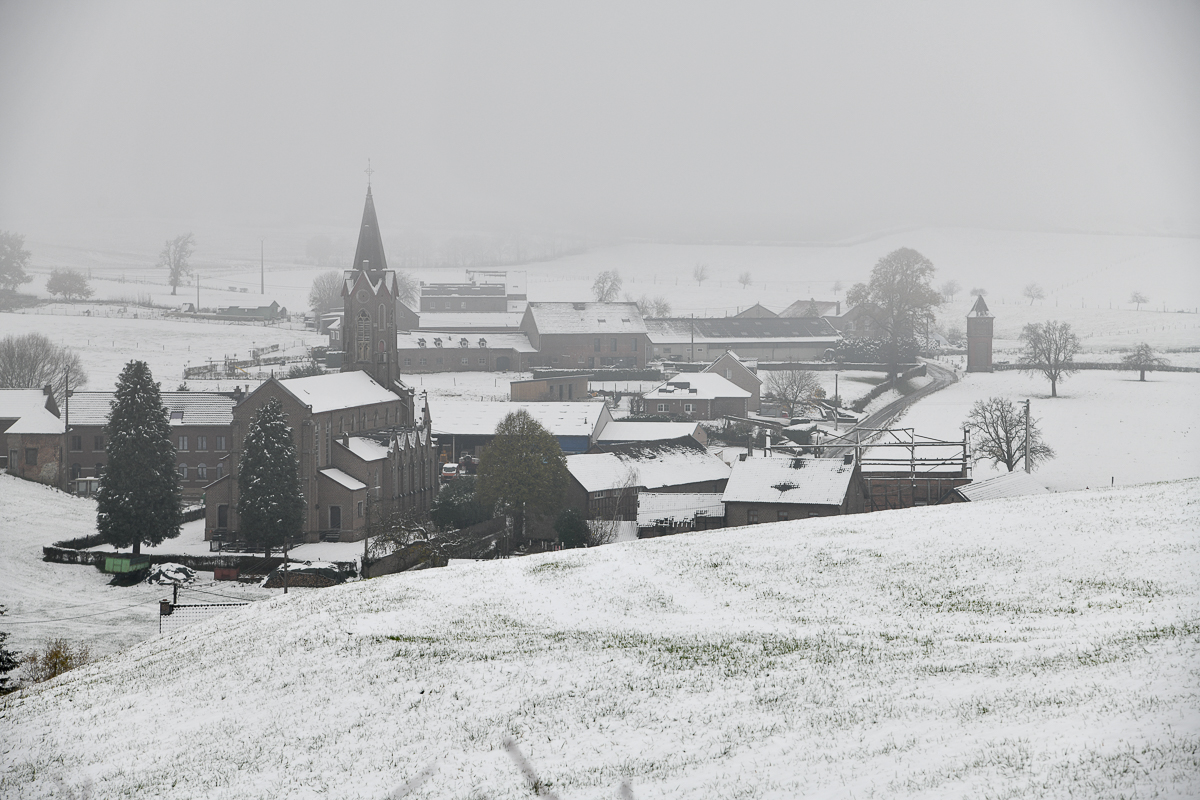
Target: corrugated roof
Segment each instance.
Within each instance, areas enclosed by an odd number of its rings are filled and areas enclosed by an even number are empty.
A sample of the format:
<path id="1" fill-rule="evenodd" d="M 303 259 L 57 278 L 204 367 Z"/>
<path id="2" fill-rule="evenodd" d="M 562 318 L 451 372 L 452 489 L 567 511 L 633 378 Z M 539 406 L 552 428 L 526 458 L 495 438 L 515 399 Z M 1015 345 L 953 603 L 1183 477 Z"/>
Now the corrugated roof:
<path id="1" fill-rule="evenodd" d="M 526 402 L 482 401 L 430 396 L 429 401 L 434 433 L 460 435 L 491 435 L 506 415 L 522 408 L 554 436 L 593 436 L 604 411 L 604 403 L 600 401 L 566 402 Z"/>
<path id="2" fill-rule="evenodd" d="M 1004 474 L 987 480 L 976 482 L 959 487 L 956 491 L 967 500 L 974 502 L 1036 494 L 1047 494 L 1049 490 L 1029 474 L 1019 471 Z"/>
<path id="3" fill-rule="evenodd" d="M 235 402 L 229 395 L 212 392 L 174 392 L 161 392 L 161 400 L 168 410 L 172 425 L 228 425 L 232 423 L 232 413 Z M 70 398 L 70 421 L 72 425 L 103 426 L 107 424 L 115 392 L 73 392 Z"/>
<path id="4" fill-rule="evenodd" d="M 46 408 L 47 396 L 42 389 L 0 389 L 0 420 L 16 420 L 6 429 L 7 433 L 44 434 L 60 434 L 64 432 L 64 421 Z"/>
<path id="5" fill-rule="evenodd" d="M 424 341 L 424 349 L 432 350 L 453 350 L 510 349 L 516 352 L 531 353 L 537 351 L 530 345 L 527 334 L 521 332 L 477 333 L 438 331 L 424 328 L 416 331 L 397 333 L 398 349 L 418 349 L 422 347 L 421 341 Z M 438 348 L 435 340 L 440 338 L 443 344 Z M 466 347 L 462 344 L 465 339 Z"/>
<path id="6" fill-rule="evenodd" d="M 759 342 L 838 339 L 840 335 L 825 318 L 752 318 L 724 317 L 720 318 L 674 318 L 650 319 L 646 321 L 648 337 L 656 344 L 685 344 L 692 341 L 694 328 L 694 339 L 696 343 Z"/>
<path id="7" fill-rule="evenodd" d="M 719 398 L 749 398 L 752 394 L 720 375 L 708 372 L 682 374 L 662 384 L 644 395 L 646 400 L 669 399 L 694 400 L 709 400 Z"/>
<path id="8" fill-rule="evenodd" d="M 826 505 L 840 505 L 846 496 L 854 469 L 854 465 L 846 465 L 839 459 L 780 457 L 751 458 L 735 463 L 723 496 L 723 502 L 770 503 Z"/>
<path id="9" fill-rule="evenodd" d="M 312 412 L 317 413 L 397 400 L 398 396 L 379 384 L 364 371 L 352 371 L 283 380 L 279 382 L 301 402 L 312 407 Z"/>
<path id="10" fill-rule="evenodd" d="M 697 516 L 714 517 L 725 517 L 725 508 L 721 494 L 703 493 L 666 493 L 640 492 L 638 496 L 637 523 L 639 527 L 649 527 L 660 524 L 671 525 L 691 523 Z"/>
<path id="11" fill-rule="evenodd" d="M 579 334 L 645 333 L 647 328 L 636 304 L 631 302 L 606 303 L 586 302 L 531 302 L 528 307 L 540 335 Z"/>
<path id="12" fill-rule="evenodd" d="M 686 436 L 694 436 L 699 424 L 694 422 L 654 422 L 614 421 L 606 425 L 598 438 L 598 442 L 642 442 L 671 440 Z"/>
<path id="13" fill-rule="evenodd" d="M 730 473 L 730 467 L 692 440 L 677 440 L 665 443 L 608 446 L 611 452 L 570 456 L 566 458 L 568 470 L 585 489 L 590 492 L 619 488 L 631 481 L 633 485 L 649 489 L 727 479 Z"/>
<path id="14" fill-rule="evenodd" d="M 320 474 L 332 480 L 346 488 L 353 491 L 367 488 L 365 484 L 342 470 L 335 468 L 326 468 L 319 470 Z"/>

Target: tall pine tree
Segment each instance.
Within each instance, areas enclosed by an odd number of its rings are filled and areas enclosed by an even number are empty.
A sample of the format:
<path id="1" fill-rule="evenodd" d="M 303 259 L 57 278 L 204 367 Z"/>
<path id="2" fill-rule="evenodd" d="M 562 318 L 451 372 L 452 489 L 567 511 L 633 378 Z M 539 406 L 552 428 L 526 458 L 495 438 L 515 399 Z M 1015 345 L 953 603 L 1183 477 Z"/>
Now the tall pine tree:
<path id="1" fill-rule="evenodd" d="M 168 411 L 162 403 L 158 384 L 154 382 L 148 365 L 141 361 L 130 361 L 119 377 L 106 431 L 107 437 L 106 451 L 107 465 L 98 495 L 97 527 L 106 542 L 118 548 L 132 547 L 134 555 L 139 553 L 141 544 L 154 545 L 179 535 L 181 520 L 181 492 L 176 465 L 176 452 L 172 442 Z"/>
<path id="2" fill-rule="evenodd" d="M 256 545 L 269 557 L 271 547 L 281 546 L 286 536 L 301 531 L 306 505 L 301 491 L 295 443 L 280 402 L 273 398 L 260 408 L 251 421 L 243 446 L 238 472 L 240 530 L 247 541 Z"/>

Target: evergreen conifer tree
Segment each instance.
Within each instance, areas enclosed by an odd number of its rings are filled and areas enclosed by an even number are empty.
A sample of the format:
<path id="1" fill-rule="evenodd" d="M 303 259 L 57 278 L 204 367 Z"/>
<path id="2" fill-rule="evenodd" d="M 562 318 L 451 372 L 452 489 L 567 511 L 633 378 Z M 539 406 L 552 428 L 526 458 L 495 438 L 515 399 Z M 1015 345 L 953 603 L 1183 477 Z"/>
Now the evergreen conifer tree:
<path id="1" fill-rule="evenodd" d="M 172 442 L 168 411 L 162 402 L 158 384 L 154 382 L 148 365 L 141 361 L 130 361 L 119 377 L 106 431 L 107 464 L 98 495 L 97 529 L 107 543 L 119 548 L 132 546 L 134 555 L 139 553 L 141 544 L 154 545 L 179 535 L 181 520 L 181 491 L 176 465 L 176 451 Z"/>
<path id="2" fill-rule="evenodd" d="M 251 422 L 243 446 L 238 472 L 238 510 L 241 532 L 247 540 L 263 550 L 268 557 L 271 548 L 281 546 L 286 536 L 301 530 L 306 505 L 301 491 L 295 445 L 291 428 L 287 424 L 281 403 L 273 398 L 258 410 Z"/>
<path id="3" fill-rule="evenodd" d="M 6 675 L 15 669 L 20 665 L 19 654 L 7 648 L 5 644 L 9 634 L 6 632 L 0 632 L 0 693 L 7 690 L 6 684 L 10 678 Z M 5 606 L 0 606 L 0 616 L 4 615 L 7 610 Z"/>

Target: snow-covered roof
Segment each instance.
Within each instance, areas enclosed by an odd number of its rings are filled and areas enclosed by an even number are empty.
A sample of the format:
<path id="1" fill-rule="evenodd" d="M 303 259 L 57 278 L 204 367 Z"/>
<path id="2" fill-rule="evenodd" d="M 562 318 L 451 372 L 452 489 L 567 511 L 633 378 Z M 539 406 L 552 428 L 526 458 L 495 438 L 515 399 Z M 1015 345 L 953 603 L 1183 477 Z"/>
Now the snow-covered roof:
<path id="1" fill-rule="evenodd" d="M 1022 471 L 1007 473 L 987 480 L 976 482 L 959 487 L 956 491 L 966 499 L 973 502 L 1037 494 L 1047 494 L 1049 490 L 1029 474 Z"/>
<path id="2" fill-rule="evenodd" d="M 388 458 L 389 447 L 370 438 L 360 437 L 349 437 L 345 445 L 350 452 L 363 461 L 373 461 Z"/>
<path id="3" fill-rule="evenodd" d="M 598 438 L 599 442 L 638 442 L 670 440 L 686 436 L 694 436 L 700 423 L 692 422 L 613 421 L 607 424 Z"/>
<path id="4" fill-rule="evenodd" d="M 579 334 L 645 333 L 647 329 L 636 303 L 628 302 L 607 303 L 587 302 L 530 302 L 528 309 L 540 335 Z"/>
<path id="5" fill-rule="evenodd" d="M 366 373 L 358 370 L 283 380 L 279 383 L 301 402 L 311 407 L 313 413 L 317 413 L 398 400 L 398 396 L 378 383 Z"/>
<path id="6" fill-rule="evenodd" d="M 421 330 L 459 330 L 467 328 L 518 330 L 523 316 L 523 312 L 464 312 L 460 313 L 448 312 L 420 312 Z"/>
<path id="7" fill-rule="evenodd" d="M 493 435 L 497 426 L 509 413 L 524 409 L 554 436 L 594 436 L 602 416 L 607 419 L 604 402 L 598 401 L 564 402 L 516 402 L 471 400 L 430 396 L 429 403 L 433 424 L 433 432 L 437 434 L 474 435 Z"/>
<path id="8" fill-rule="evenodd" d="M 672 525 L 680 523 L 689 523 L 698 516 L 721 517 L 725 516 L 725 509 L 721 494 L 707 493 L 664 493 L 640 492 L 638 498 L 637 523 L 639 527 L 649 527 L 660 524 Z"/>
<path id="9" fill-rule="evenodd" d="M 169 412 L 170 424 L 174 426 L 209 425 L 228 425 L 232 423 L 234 400 L 230 395 L 213 392 L 172 391 L 161 393 L 162 402 Z M 115 392 L 74 392 L 70 398 L 69 416 L 72 426 L 103 426 L 107 424 Z"/>
<path id="10" fill-rule="evenodd" d="M 60 434 L 64 432 L 64 421 L 46 408 L 47 396 L 42 389 L 0 389 L 0 420 L 16 420 L 6 429 L 6 433 L 43 434 Z"/>
<path id="11" fill-rule="evenodd" d="M 350 490 L 355 491 L 367 488 L 366 484 L 343 471 L 339 469 L 331 467 L 319 470 L 320 474 Z"/>
<path id="12" fill-rule="evenodd" d="M 655 344 L 688 344 L 693 341 L 698 344 L 743 342 L 748 343 L 793 342 L 799 341 L 810 343 L 840 340 L 836 329 L 824 318 L 754 318 L 722 317 L 718 318 L 674 318 L 652 319 L 646 321 L 648 339 Z"/>
<path id="13" fill-rule="evenodd" d="M 751 393 L 739 387 L 722 376 L 714 373 L 702 372 L 682 374 L 662 384 L 643 396 L 647 399 L 678 399 L 709 400 L 719 398 L 750 398 Z"/>
<path id="14" fill-rule="evenodd" d="M 612 452 L 567 456 L 567 470 L 589 492 L 618 488 L 628 483 L 648 489 L 727 479 L 730 473 L 729 466 L 694 442 L 686 445 L 682 439 L 673 442 L 636 446 L 624 446 Z"/>
<path id="15" fill-rule="evenodd" d="M 846 496 L 855 467 L 838 459 L 784 457 L 751 458 L 735 463 L 723 496 L 723 502 L 768 503 L 824 505 L 840 505 Z"/>
<path id="16" fill-rule="evenodd" d="M 397 333 L 398 349 L 414 349 L 423 348 L 432 351 L 439 350 L 448 350 L 512 349 L 517 352 L 530 353 L 537 352 L 530 343 L 526 334 L 522 332 L 475 333 L 456 331 L 438 331 L 423 328 L 415 331 Z M 438 348 L 435 339 L 441 339 L 442 346 Z M 463 347 L 464 339 L 467 344 Z"/>

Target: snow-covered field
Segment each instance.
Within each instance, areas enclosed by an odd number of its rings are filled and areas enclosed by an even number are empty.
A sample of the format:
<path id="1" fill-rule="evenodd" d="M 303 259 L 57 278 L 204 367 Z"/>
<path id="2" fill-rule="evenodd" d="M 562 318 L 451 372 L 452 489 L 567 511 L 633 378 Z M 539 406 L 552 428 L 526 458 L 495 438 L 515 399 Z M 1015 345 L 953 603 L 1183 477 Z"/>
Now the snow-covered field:
<path id="1" fill-rule="evenodd" d="M 1112 484 L 1122 485 L 1200 476 L 1200 404 L 1194 400 L 1200 390 L 1200 373 L 1148 373 L 1146 382 L 1139 382 L 1137 373 L 1114 371 L 1080 371 L 1058 384 L 1059 397 L 1051 399 L 1048 380 L 1016 371 L 964 374 L 960 381 L 915 403 L 894 425 L 900 427 L 913 427 L 918 435 L 951 440 L 962 440 L 962 425 L 975 401 L 998 395 L 1019 403 L 1030 397 L 1033 417 L 1038 420 L 1046 442 L 1057 451 L 1057 457 L 1043 464 L 1034 475 L 1052 490 L 1068 490 Z M 1000 473 L 983 461 L 974 475 L 979 480 Z"/>
<path id="2" fill-rule="evenodd" d="M 7 605 L 7 613 L 0 620 L 0 628 L 10 633 L 9 646 L 26 653 L 48 638 L 60 637 L 88 646 L 95 655 L 117 653 L 157 633 L 159 599 L 170 596 L 170 589 L 143 584 L 130 587 L 109 586 L 111 577 L 93 567 L 43 562 L 41 548 L 54 542 L 95 533 L 96 502 L 0 473 L 0 605 Z M 194 589 L 181 592 L 181 602 L 223 602 L 208 593 L 238 600 L 265 598 L 278 592 L 226 581 L 212 587 L 212 572 L 202 572 Z M 186 551 L 191 544 L 197 552 L 207 552 L 207 545 L 195 544 L 203 536 L 202 521 L 187 524 L 183 536 L 171 542 L 181 547 L 173 552 Z"/>
<path id="3" fill-rule="evenodd" d="M 385 797 L 412 780 L 410 797 L 529 797 L 532 791 L 503 746 L 511 738 L 547 788 L 563 799 L 615 797 L 624 779 L 636 798 L 875 797 L 1194 797 L 1200 794 L 1200 700 L 1195 677 L 1200 631 L 1200 481 L 1191 481 L 732 529 L 401 575 L 266 601 L 131 649 L 0 701 L 0 794 L 6 797 Z"/>

